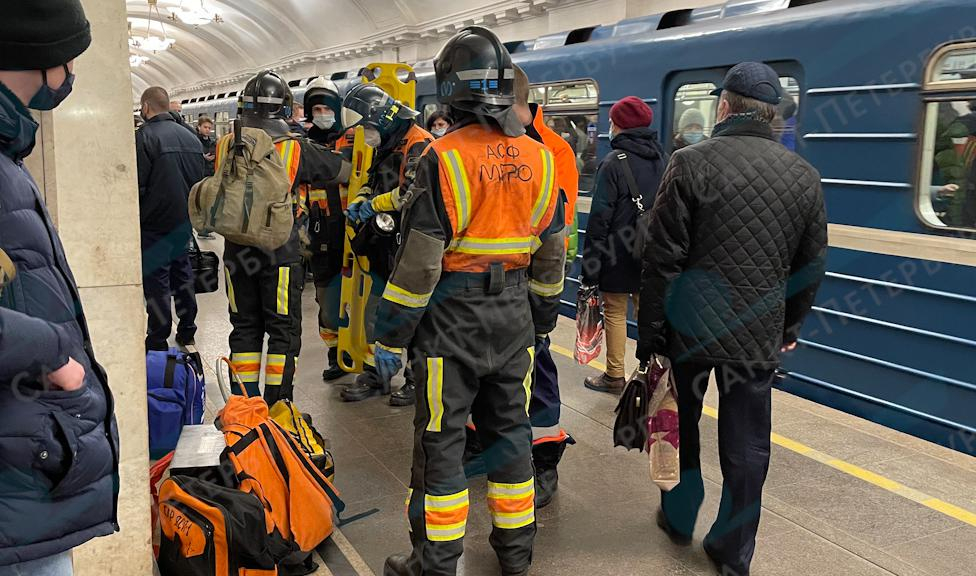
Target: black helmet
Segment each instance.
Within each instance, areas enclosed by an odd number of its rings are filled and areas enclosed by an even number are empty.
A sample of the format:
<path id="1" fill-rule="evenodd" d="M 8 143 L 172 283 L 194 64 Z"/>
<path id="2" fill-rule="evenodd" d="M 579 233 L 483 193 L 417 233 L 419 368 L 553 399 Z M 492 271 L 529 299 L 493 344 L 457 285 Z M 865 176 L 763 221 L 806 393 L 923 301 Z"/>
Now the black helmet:
<path id="1" fill-rule="evenodd" d="M 515 73 L 509 52 L 495 34 L 483 27 L 471 26 L 463 29 L 446 43 L 434 60 L 434 65 L 439 102 L 480 115 L 494 118 L 506 134 L 515 137 L 524 133 L 524 128 L 511 108 L 515 101 L 514 94 Z"/>
<path id="2" fill-rule="evenodd" d="M 264 70 L 249 80 L 238 99 L 238 113 L 244 126 L 264 129 L 273 135 L 287 134 L 289 130 L 286 121 L 292 115 L 293 96 L 287 82 L 274 72 L 270 70 Z"/>
<path id="3" fill-rule="evenodd" d="M 378 130 L 384 141 L 402 125 L 404 121 L 410 121 L 418 116 L 419 112 L 394 99 L 378 86 L 371 83 L 355 85 L 347 94 L 342 105 L 341 123 L 346 130 L 354 128 L 359 125 L 370 126 Z"/>

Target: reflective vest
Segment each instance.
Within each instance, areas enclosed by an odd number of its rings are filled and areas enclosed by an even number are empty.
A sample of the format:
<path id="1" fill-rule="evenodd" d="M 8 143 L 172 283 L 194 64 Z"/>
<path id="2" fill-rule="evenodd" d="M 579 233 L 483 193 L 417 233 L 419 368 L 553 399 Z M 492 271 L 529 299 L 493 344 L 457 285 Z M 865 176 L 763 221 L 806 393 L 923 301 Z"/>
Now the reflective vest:
<path id="1" fill-rule="evenodd" d="M 549 227 L 560 197 L 555 184 L 555 164 L 553 155 L 546 147 L 527 136 L 513 138 L 503 135 L 500 131 L 473 124 L 449 133 L 431 144 L 426 153 L 436 153 L 439 161 L 439 182 L 445 208 L 453 230 L 443 261 L 443 270 L 449 272 L 487 272 L 493 263 L 503 263 L 506 270 L 525 268 L 529 265 L 532 253 L 541 245 L 540 235 Z"/>
<path id="2" fill-rule="evenodd" d="M 309 187 L 301 183 L 296 191 L 295 186 L 301 159 L 301 147 L 297 139 L 290 138 L 276 143 L 275 146 L 285 163 L 293 193 L 293 201 L 296 205 L 296 216 L 300 216 L 306 208 L 308 197 Z M 229 147 L 233 144 L 234 135 L 230 133 L 221 138 L 216 147 L 215 162 L 215 174 L 219 177 L 223 160 L 228 153 Z"/>
<path id="3" fill-rule="evenodd" d="M 542 108 L 538 106 L 532 125 L 543 140 L 543 144 L 553 152 L 556 165 L 556 174 L 557 186 L 566 193 L 568 204 L 565 211 L 565 222 L 567 229 L 571 228 L 574 222 L 579 188 L 579 172 L 576 161 L 576 156 L 571 145 L 545 123 Z"/>

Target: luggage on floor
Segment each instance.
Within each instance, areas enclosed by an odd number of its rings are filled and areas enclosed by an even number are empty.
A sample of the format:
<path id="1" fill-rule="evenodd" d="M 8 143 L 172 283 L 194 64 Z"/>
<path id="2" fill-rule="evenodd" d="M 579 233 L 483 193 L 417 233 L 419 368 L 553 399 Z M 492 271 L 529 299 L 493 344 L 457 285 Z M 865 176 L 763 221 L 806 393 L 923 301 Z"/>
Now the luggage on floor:
<path id="1" fill-rule="evenodd" d="M 300 412 L 291 400 L 283 399 L 276 402 L 269 410 L 269 416 L 293 437 L 307 453 L 315 466 L 324 474 L 329 481 L 335 483 L 335 466 L 333 457 L 330 451 L 325 448 L 326 444 L 324 438 L 314 427 L 309 416 Z"/>
<path id="2" fill-rule="evenodd" d="M 167 351 L 147 351 L 147 383 L 150 456 L 157 459 L 175 449 L 183 426 L 201 424 L 204 416 L 205 396 L 205 380 L 202 367 L 194 355 L 183 352 L 176 348 L 171 348 Z"/>
<path id="3" fill-rule="evenodd" d="M 172 476 L 164 481 L 159 491 L 160 545 L 157 561 L 161 576 L 273 576 L 278 574 L 277 563 L 293 551 L 294 546 L 283 539 L 274 528 L 261 501 L 254 494 L 224 487 L 199 479 L 182 476 Z"/>
<path id="4" fill-rule="evenodd" d="M 600 356 L 604 331 L 602 302 L 598 287 L 581 287 L 578 293 L 576 318 L 577 334 L 574 357 L 580 365 L 586 365 Z"/>
<path id="5" fill-rule="evenodd" d="M 316 467 L 300 443 L 270 416 L 268 407 L 262 398 L 230 395 L 221 379 L 221 389 L 228 401 L 218 415 L 218 425 L 223 433 L 227 447 L 221 455 L 221 466 L 235 476 L 240 490 L 255 494 L 264 504 L 277 528 L 285 539 L 296 544 L 304 552 L 310 552 L 333 533 L 337 516 L 345 507 L 336 489 L 322 471 Z"/>

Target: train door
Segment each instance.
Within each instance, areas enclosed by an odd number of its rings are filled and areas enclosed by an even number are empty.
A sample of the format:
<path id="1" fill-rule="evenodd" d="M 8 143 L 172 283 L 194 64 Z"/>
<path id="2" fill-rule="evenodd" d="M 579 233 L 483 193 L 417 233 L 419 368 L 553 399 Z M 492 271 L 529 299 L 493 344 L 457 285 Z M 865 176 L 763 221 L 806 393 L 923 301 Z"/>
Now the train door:
<path id="1" fill-rule="evenodd" d="M 569 143 L 575 152 L 577 165 L 580 174 L 579 187 L 581 196 L 586 197 L 593 189 L 595 175 L 599 159 L 597 155 L 597 126 L 599 109 L 598 87 L 595 81 L 589 79 L 540 85 L 533 85 L 530 89 L 530 102 L 538 104 L 542 107 L 546 124 Z"/>
<path id="2" fill-rule="evenodd" d="M 664 116 L 662 123 L 663 140 L 666 149 L 671 152 L 710 138 L 715 125 L 719 99 L 711 93 L 721 85 L 729 68 L 723 67 L 675 72 L 666 81 L 665 100 L 663 108 Z M 774 135 L 786 147 L 797 152 L 801 151 L 797 138 L 801 117 L 800 112 L 801 84 L 803 80 L 802 69 L 798 63 L 792 62 L 769 63 L 779 75 L 784 96 L 773 124 Z"/>

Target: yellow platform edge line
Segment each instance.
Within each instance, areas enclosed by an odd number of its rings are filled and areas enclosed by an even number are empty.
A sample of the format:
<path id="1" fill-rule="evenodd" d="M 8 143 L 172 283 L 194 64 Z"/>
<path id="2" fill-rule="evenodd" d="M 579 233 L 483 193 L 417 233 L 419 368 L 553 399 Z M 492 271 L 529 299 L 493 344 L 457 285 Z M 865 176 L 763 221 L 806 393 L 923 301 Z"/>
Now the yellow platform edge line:
<path id="1" fill-rule="evenodd" d="M 895 481 L 855 465 L 816 450 L 799 442 L 790 439 L 776 433 L 771 433 L 772 443 L 822 463 L 844 473 L 927 507 L 966 524 L 976 527 L 976 513 L 967 510 L 903 485 Z M 553 343 L 550 347 L 551 350 L 571 359 L 575 358 L 571 350 Z M 703 414 L 714 419 L 718 419 L 718 411 L 713 407 L 705 405 L 702 410 Z M 606 372 L 606 365 L 595 360 L 587 364 L 591 367 Z"/>

